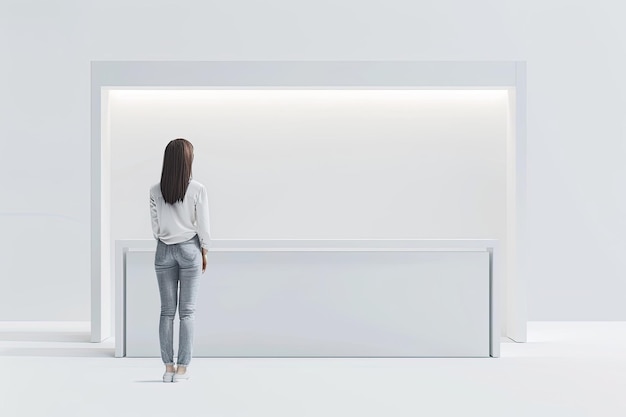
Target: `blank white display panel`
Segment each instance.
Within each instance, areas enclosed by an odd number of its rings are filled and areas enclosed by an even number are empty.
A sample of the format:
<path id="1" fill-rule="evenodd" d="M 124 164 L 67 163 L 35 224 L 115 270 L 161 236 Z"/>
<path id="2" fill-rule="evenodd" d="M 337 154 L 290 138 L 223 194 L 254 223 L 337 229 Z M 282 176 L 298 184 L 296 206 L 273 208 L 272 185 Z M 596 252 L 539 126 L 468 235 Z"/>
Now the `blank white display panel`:
<path id="1" fill-rule="evenodd" d="M 208 186 L 212 233 L 215 238 L 305 239 L 448 238 L 496 239 L 506 243 L 506 146 L 509 96 L 506 90 L 258 89 L 210 89 L 204 90 L 114 90 L 109 92 L 111 155 L 111 240 L 151 237 L 148 206 L 148 187 L 159 180 L 164 148 L 169 140 L 182 136 L 195 145 L 194 178 Z"/>
<path id="2" fill-rule="evenodd" d="M 392 251 L 388 250 L 358 251 L 217 251 L 209 253 L 209 267 L 202 279 L 196 307 L 194 356 L 323 356 L 444 356 L 488 357 L 490 353 L 490 276 L 489 253 L 485 251 Z M 158 327 L 160 306 L 154 268 L 154 251 L 129 251 L 126 255 L 126 357 L 159 357 Z"/>

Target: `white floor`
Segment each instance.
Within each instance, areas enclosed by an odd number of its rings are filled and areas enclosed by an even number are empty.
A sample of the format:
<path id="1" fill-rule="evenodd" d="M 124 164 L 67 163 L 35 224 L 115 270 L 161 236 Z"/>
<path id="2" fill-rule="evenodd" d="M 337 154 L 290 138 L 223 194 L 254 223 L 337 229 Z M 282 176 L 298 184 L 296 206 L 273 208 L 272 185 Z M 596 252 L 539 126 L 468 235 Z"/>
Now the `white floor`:
<path id="1" fill-rule="evenodd" d="M 572 417 L 583 416 L 606 417 L 626 417 L 626 322 L 530 322 L 529 327 L 529 342 L 525 344 L 503 343 L 500 359 L 228 359 L 194 358 L 192 365 L 193 378 L 187 383 L 165 384 L 160 381 L 162 371 L 159 359 L 114 358 L 112 339 L 100 344 L 89 343 L 88 325 L 84 323 L 43 324 L 39 323 L 0 323 L 0 413 L 2 417 L 25 416 L 269 416 L 273 417 L 338 416 L 425 416 Z"/>

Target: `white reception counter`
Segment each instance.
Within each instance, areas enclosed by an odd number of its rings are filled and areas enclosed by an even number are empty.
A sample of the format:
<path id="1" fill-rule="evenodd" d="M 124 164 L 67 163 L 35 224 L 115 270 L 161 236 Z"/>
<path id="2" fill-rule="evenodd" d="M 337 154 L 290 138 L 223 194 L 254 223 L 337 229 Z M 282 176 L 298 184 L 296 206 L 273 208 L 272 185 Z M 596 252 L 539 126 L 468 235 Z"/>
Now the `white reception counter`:
<path id="1" fill-rule="evenodd" d="M 499 357 L 500 328 L 498 303 L 495 296 L 501 275 L 500 253 L 496 240 L 221 240 L 213 240 L 196 307 L 194 357 Z M 156 242 L 152 240 L 117 240 L 115 249 L 116 297 L 116 357 L 159 357 L 158 327 L 160 303 L 153 263 Z"/>

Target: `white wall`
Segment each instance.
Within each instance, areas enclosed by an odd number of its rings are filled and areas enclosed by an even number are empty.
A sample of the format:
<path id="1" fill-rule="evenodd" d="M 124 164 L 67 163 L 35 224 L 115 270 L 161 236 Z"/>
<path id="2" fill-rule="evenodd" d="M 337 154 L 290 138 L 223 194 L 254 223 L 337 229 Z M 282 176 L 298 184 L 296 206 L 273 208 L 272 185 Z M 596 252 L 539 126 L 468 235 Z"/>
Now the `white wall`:
<path id="1" fill-rule="evenodd" d="M 0 320 L 89 320 L 90 139 L 89 116 L 90 60 L 527 60 L 528 97 L 528 216 L 530 240 L 529 318 L 533 320 L 626 320 L 625 240 L 626 230 L 625 156 L 626 72 L 626 31 L 615 1 L 603 0 L 597 2 L 494 0 L 383 1 L 237 1 L 219 2 L 174 0 L 86 2 L 68 1 L 4 0 L 0 5 L 0 189 L 4 195 L 0 200 L 0 285 Z"/>
<path id="2" fill-rule="evenodd" d="M 506 237 L 506 154 L 508 95 L 506 91 L 356 90 L 246 90 L 140 91 L 111 91 L 109 95 L 111 156 L 111 239 L 152 238 L 148 213 L 148 188 L 159 180 L 164 148 L 169 140 L 181 136 L 191 140 L 195 149 L 193 176 L 209 188 L 212 238 L 368 239 L 373 238 L 495 238 L 504 242 Z"/>

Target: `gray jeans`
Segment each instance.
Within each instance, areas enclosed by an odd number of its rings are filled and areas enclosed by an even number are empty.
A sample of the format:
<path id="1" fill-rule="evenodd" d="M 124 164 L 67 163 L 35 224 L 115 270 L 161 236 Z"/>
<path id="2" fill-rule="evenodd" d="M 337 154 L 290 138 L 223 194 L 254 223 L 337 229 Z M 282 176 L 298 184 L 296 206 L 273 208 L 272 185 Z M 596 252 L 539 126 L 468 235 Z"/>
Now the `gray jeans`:
<path id="1" fill-rule="evenodd" d="M 161 305 L 161 310 L 159 326 L 159 334 L 161 355 L 164 365 L 174 365 L 173 348 L 173 323 L 178 302 L 180 325 L 179 334 L 178 365 L 188 366 L 191 360 L 193 340 L 195 306 L 201 274 L 202 262 L 201 248 L 199 240 L 196 236 L 190 240 L 176 244 L 168 245 L 158 240 L 155 258 L 155 269 L 160 293 Z"/>

